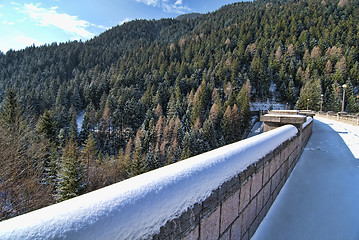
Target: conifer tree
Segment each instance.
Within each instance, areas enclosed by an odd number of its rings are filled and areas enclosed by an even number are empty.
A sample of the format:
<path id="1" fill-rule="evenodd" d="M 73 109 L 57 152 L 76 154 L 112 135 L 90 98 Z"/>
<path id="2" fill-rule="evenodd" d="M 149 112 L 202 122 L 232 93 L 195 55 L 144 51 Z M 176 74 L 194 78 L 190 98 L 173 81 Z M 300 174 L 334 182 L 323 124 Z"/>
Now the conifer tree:
<path id="1" fill-rule="evenodd" d="M 70 139 L 77 141 L 78 137 L 77 120 L 77 114 L 75 108 L 72 106 L 70 109 L 69 113 L 71 117 L 70 127 L 69 131 L 69 135 Z"/>
<path id="2" fill-rule="evenodd" d="M 42 171 L 42 160 L 46 154 L 45 144 L 41 140 L 27 124 L 21 113 L 21 108 L 16 95 L 14 91 L 8 90 L 4 99 L 0 113 L 0 177 L 1 181 L 0 188 L 1 197 L 0 206 L 0 220 L 19 215 L 36 209 L 52 202 L 51 193 L 47 186 L 41 183 Z"/>
<path id="3" fill-rule="evenodd" d="M 214 149 L 218 147 L 217 138 L 217 133 L 215 132 L 215 128 L 213 123 L 209 118 L 204 122 L 203 127 L 201 130 L 201 135 L 203 139 L 203 140 L 207 145 L 208 146 L 206 150 L 207 151 Z"/>
<path id="4" fill-rule="evenodd" d="M 341 100 L 342 102 L 341 94 L 341 90 L 339 84 L 336 82 L 335 81 L 332 85 L 331 97 L 330 99 L 329 106 L 329 110 L 336 112 L 339 112 L 341 109 Z"/>
<path id="5" fill-rule="evenodd" d="M 55 196 L 56 194 L 56 187 L 58 183 L 58 175 L 57 175 L 59 171 L 59 160 L 60 158 L 58 148 L 55 146 L 51 146 L 49 150 L 49 154 L 50 154 L 46 160 L 48 160 L 48 164 L 47 168 L 46 165 L 44 171 L 45 173 L 46 183 L 49 187 L 52 195 Z"/>
<path id="6" fill-rule="evenodd" d="M 232 142 L 233 140 L 232 134 L 231 117 L 232 113 L 231 106 L 227 106 L 227 108 L 223 116 L 221 127 L 221 131 L 224 138 L 227 144 Z"/>
<path id="7" fill-rule="evenodd" d="M 57 191 L 57 200 L 60 201 L 66 200 L 80 195 L 84 193 L 86 188 L 84 181 L 84 167 L 81 160 L 79 150 L 74 139 L 72 137 L 69 142 L 67 142 L 63 149 L 61 160 L 61 168 L 58 175 L 59 177 L 59 181 Z"/>
<path id="8" fill-rule="evenodd" d="M 81 142 L 82 142 L 87 138 L 89 133 L 94 130 L 94 129 L 96 125 L 96 112 L 94 104 L 91 102 L 87 105 L 83 120 L 82 124 L 81 135 Z"/>
<path id="9" fill-rule="evenodd" d="M 94 137 L 92 133 L 89 133 L 87 140 L 85 142 L 83 147 L 81 151 L 81 156 L 83 163 L 86 167 L 87 182 L 91 185 L 91 177 L 95 177 L 97 176 L 93 176 L 92 173 L 91 168 L 93 168 L 96 161 L 97 150 L 96 143 Z"/>
<path id="10" fill-rule="evenodd" d="M 321 98 L 321 91 L 322 93 L 321 87 L 320 80 L 316 78 L 317 79 L 312 79 L 306 82 L 302 89 L 301 90 L 299 98 L 296 104 L 296 109 L 307 109 L 311 110 L 318 111 L 320 110 Z"/>
<path id="11" fill-rule="evenodd" d="M 46 109 L 44 113 L 39 119 L 37 125 L 36 131 L 45 138 L 43 141 L 45 145 L 45 150 L 46 152 L 42 160 L 43 162 L 43 184 L 49 185 L 51 189 L 51 192 L 55 192 L 57 177 L 58 166 L 59 154 L 57 136 L 57 125 L 55 120 L 51 112 Z"/>
<path id="12" fill-rule="evenodd" d="M 192 156 L 191 150 L 190 145 L 191 147 L 191 137 L 189 133 L 190 132 L 186 132 L 184 136 L 182 145 L 183 147 L 182 146 L 181 160 L 186 159 Z"/>
<path id="13" fill-rule="evenodd" d="M 232 127 L 232 130 L 233 142 L 241 140 L 241 136 L 242 132 L 247 127 L 248 123 L 247 122 L 249 121 L 244 121 L 241 118 L 239 110 L 236 104 L 234 104 L 232 108 L 231 115 L 231 119 L 230 119 Z M 247 112 L 245 112 L 243 113 L 244 117 L 247 117 Z"/>
<path id="14" fill-rule="evenodd" d="M 145 172 L 146 171 L 145 167 L 146 167 L 143 160 L 142 151 L 142 132 L 143 131 L 139 130 L 136 135 L 135 143 L 135 147 L 134 152 L 132 157 L 131 172 L 132 175 L 135 176 Z"/>
<path id="15" fill-rule="evenodd" d="M 345 95 L 346 101 L 346 105 L 345 111 L 346 111 L 350 113 L 356 113 L 358 110 L 356 104 L 356 100 L 354 95 L 353 86 L 350 80 L 346 82 L 347 87 L 346 90 L 346 97 Z"/>
<path id="16" fill-rule="evenodd" d="M 57 129 L 57 125 L 55 120 L 52 114 L 49 110 L 45 110 L 44 114 L 39 118 L 37 126 L 37 131 L 52 143 L 55 143 L 56 141 Z"/>
<path id="17" fill-rule="evenodd" d="M 0 117 L 2 124 L 7 127 L 10 131 L 15 131 L 19 130 L 21 121 L 22 121 L 21 110 L 16 94 L 13 89 L 9 89 L 6 93 L 6 96 L 1 106 Z"/>
<path id="18" fill-rule="evenodd" d="M 251 88 L 249 80 L 247 80 L 245 84 L 242 87 L 238 95 L 237 99 L 237 103 L 239 107 L 239 112 L 240 126 L 239 128 L 241 132 L 243 132 L 248 128 L 250 121 L 251 117 L 250 112 L 250 94 Z M 240 134 L 241 133 L 238 133 L 238 138 Z"/>

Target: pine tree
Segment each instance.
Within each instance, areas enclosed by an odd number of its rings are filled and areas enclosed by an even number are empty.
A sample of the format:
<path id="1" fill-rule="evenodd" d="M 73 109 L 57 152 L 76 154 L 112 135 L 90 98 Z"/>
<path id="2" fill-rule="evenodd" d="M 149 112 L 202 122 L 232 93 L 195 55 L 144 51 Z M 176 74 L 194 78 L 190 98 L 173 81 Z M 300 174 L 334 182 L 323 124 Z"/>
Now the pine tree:
<path id="1" fill-rule="evenodd" d="M 80 195 L 85 192 L 86 186 L 84 183 L 84 167 L 81 160 L 79 150 L 74 139 L 71 138 L 69 142 L 64 146 L 62 155 L 61 160 L 61 168 L 58 174 L 59 180 L 57 191 L 57 200 L 60 201 L 66 200 Z"/>
<path id="2" fill-rule="evenodd" d="M 131 174 L 134 176 L 144 173 L 146 171 L 145 167 L 146 167 L 143 160 L 142 151 L 142 132 L 143 131 L 139 130 L 136 135 L 135 143 L 135 147 L 134 152 L 132 158 L 131 170 Z"/>
<path id="3" fill-rule="evenodd" d="M 52 194 L 56 192 L 55 191 L 57 181 L 57 177 L 59 154 L 57 136 L 57 130 L 56 126 L 57 126 L 55 119 L 50 111 L 46 110 L 43 115 L 39 119 L 37 125 L 36 131 L 45 138 L 43 140 L 45 148 L 46 153 L 42 159 L 43 163 L 42 162 L 43 168 L 43 181 L 42 179 L 43 184 L 50 186 Z"/>
<path id="4" fill-rule="evenodd" d="M 203 140 L 208 146 L 206 150 L 207 151 L 214 149 L 218 147 L 217 138 L 217 133 L 215 132 L 215 128 L 213 123 L 210 119 L 206 119 L 206 120 L 203 125 L 203 127 L 201 130 L 201 136 Z"/>
<path id="5" fill-rule="evenodd" d="M 75 108 L 72 106 L 70 109 L 69 114 L 70 112 L 71 119 L 69 133 L 69 137 L 75 141 L 77 141 L 78 137 L 77 119 L 77 114 Z"/>
<path id="6" fill-rule="evenodd" d="M 238 103 L 240 113 L 239 114 L 240 123 L 239 128 L 241 132 L 243 132 L 248 128 L 250 121 L 251 117 L 250 108 L 250 94 L 251 88 L 249 80 L 247 80 L 245 84 L 242 87 L 238 95 L 237 100 L 237 105 Z M 241 137 L 239 136 L 238 135 L 239 138 L 236 139 L 238 139 Z"/>
<path id="7" fill-rule="evenodd" d="M 96 158 L 97 152 L 96 143 L 94 137 L 92 133 L 89 133 L 88 137 L 81 151 L 81 156 L 83 163 L 86 167 L 87 182 L 91 185 L 91 178 L 97 176 L 93 176 L 91 169 L 93 168 L 95 163 L 96 163 Z"/>
<path id="8" fill-rule="evenodd" d="M 346 99 L 346 105 L 345 111 L 349 112 L 350 113 L 356 113 L 358 110 L 356 105 L 354 93 L 353 89 L 353 85 L 352 85 L 351 81 L 347 81 L 346 84 L 347 85 L 346 92 L 345 101 Z"/>
<path id="9" fill-rule="evenodd" d="M 321 91 L 322 93 L 320 81 L 318 78 L 307 81 L 303 87 L 302 87 L 299 98 L 296 104 L 296 109 L 307 109 L 311 110 L 318 111 L 320 110 L 321 100 Z"/>
<path id="10" fill-rule="evenodd" d="M 83 120 L 82 124 L 81 137 L 81 142 L 85 141 L 85 140 L 88 136 L 89 133 L 95 129 L 96 125 L 96 112 L 94 104 L 91 102 L 87 105 Z"/>
<path id="11" fill-rule="evenodd" d="M 19 215 L 39 208 L 52 202 L 51 191 L 42 181 L 42 176 L 43 168 L 42 161 L 46 155 L 46 145 L 36 133 L 28 126 L 27 121 L 21 114 L 21 108 L 16 95 L 14 91 L 8 90 L 5 97 L 0 114 L 0 177 L 1 181 L 0 188 L 1 197 L 0 206 L 0 220 Z"/>
<path id="12" fill-rule="evenodd" d="M 52 143 L 54 143 L 56 142 L 57 132 L 57 125 L 55 120 L 51 112 L 47 110 L 46 110 L 43 115 L 39 118 L 37 126 L 37 131 Z"/>
<path id="13" fill-rule="evenodd" d="M 332 85 L 331 97 L 330 99 L 329 106 L 329 110 L 336 112 L 339 112 L 341 109 L 341 104 L 342 100 L 341 95 L 341 90 L 339 84 L 336 82 L 335 81 Z"/>
<path id="14" fill-rule="evenodd" d="M 48 166 L 44 168 L 45 173 L 46 183 L 50 188 L 51 193 L 52 195 L 56 195 L 56 187 L 58 183 L 58 175 L 57 175 L 59 171 L 59 161 L 60 157 L 59 154 L 58 149 L 56 146 L 52 146 L 49 150 L 50 155 L 48 161 Z"/>
<path id="15" fill-rule="evenodd" d="M 221 127 L 222 136 L 224 137 L 225 141 L 227 144 L 233 142 L 231 121 L 231 117 L 232 113 L 231 106 L 227 106 L 227 108 L 223 116 Z"/>
<path id="16" fill-rule="evenodd" d="M 239 110 L 236 104 L 234 104 L 232 108 L 231 115 L 231 120 L 232 130 L 233 142 L 238 141 L 241 139 L 241 135 L 244 130 L 247 126 L 248 125 L 247 121 L 243 121 L 243 119 L 241 118 Z M 244 117 L 247 117 L 247 113 L 245 111 L 244 113 Z M 248 112 L 249 114 L 249 111 Z"/>
<path id="17" fill-rule="evenodd" d="M 183 139 L 182 147 L 181 160 L 186 159 L 192 156 L 191 149 L 191 137 L 189 133 L 190 132 L 186 132 Z"/>
<path id="18" fill-rule="evenodd" d="M 16 131 L 20 128 L 20 124 L 22 120 L 20 104 L 19 103 L 15 92 L 11 89 L 9 89 L 6 93 L 6 95 L 4 100 L 1 106 L 0 117 L 1 122 L 5 125 L 4 126 L 8 127 L 10 131 Z"/>

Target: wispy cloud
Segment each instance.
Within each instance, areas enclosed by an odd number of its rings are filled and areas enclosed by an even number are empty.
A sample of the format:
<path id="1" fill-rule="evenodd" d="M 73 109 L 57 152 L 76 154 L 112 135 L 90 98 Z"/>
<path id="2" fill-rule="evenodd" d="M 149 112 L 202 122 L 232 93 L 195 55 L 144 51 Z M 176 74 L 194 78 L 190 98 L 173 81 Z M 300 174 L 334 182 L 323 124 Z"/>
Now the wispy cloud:
<path id="1" fill-rule="evenodd" d="M 5 20 L 1 22 L 3 23 L 1 24 L 14 25 L 14 22 L 10 22 Z"/>
<path id="2" fill-rule="evenodd" d="M 182 0 L 177 0 L 175 3 L 175 5 L 182 5 L 183 0 L 182 2 Z"/>
<path id="3" fill-rule="evenodd" d="M 50 8 L 46 8 L 42 7 L 40 3 L 35 4 L 31 3 L 29 4 L 25 4 L 21 9 L 22 13 L 26 14 L 30 20 L 34 21 L 37 25 L 42 26 L 51 26 L 60 29 L 73 36 L 73 39 L 77 39 L 81 38 L 88 39 L 96 35 L 87 29 L 90 27 L 98 27 L 102 28 L 104 26 L 97 26 L 88 22 L 89 21 L 79 19 L 77 16 L 72 16 L 65 13 L 58 13 L 58 7 L 56 6 Z"/>
<path id="4" fill-rule="evenodd" d="M 183 4 L 183 0 L 137 0 L 135 1 L 143 3 L 149 6 L 158 7 L 162 8 L 163 11 L 171 13 L 176 13 L 181 14 L 186 13 L 191 11 L 191 9 Z"/>
<path id="5" fill-rule="evenodd" d="M 40 46 L 42 43 L 35 39 L 30 37 L 24 36 L 18 36 L 13 39 L 18 43 L 22 44 L 23 45 L 29 46 L 33 44 L 37 46 Z"/>
<path id="6" fill-rule="evenodd" d="M 120 25 L 121 25 L 132 20 L 134 20 L 128 17 L 126 17 L 126 18 L 122 20 L 119 24 Z"/>

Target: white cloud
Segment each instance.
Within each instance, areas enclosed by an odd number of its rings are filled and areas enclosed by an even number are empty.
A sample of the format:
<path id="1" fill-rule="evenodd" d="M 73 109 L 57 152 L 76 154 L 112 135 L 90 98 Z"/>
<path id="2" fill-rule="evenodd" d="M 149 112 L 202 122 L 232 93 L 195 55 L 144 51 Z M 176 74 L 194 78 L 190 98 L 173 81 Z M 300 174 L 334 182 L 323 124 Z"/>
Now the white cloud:
<path id="1" fill-rule="evenodd" d="M 128 17 L 126 17 L 126 18 L 122 20 L 119 24 L 120 25 L 121 25 L 132 20 L 134 20 Z"/>
<path id="2" fill-rule="evenodd" d="M 57 12 L 58 7 L 52 7 L 48 9 L 41 7 L 41 4 L 35 4 L 31 3 L 29 4 L 24 4 L 22 11 L 25 14 L 33 21 L 37 24 L 41 26 L 50 26 L 55 27 L 64 31 L 72 35 L 74 39 L 81 38 L 89 39 L 95 35 L 95 34 L 86 29 L 94 25 L 84 20 L 78 19 L 78 16 L 73 16 L 63 13 Z"/>
<path id="3" fill-rule="evenodd" d="M 6 21 L 2 21 L 2 24 L 10 25 L 14 25 L 14 22 L 9 22 L 5 20 Z"/>
<path id="4" fill-rule="evenodd" d="M 107 27 L 102 25 L 90 24 L 90 26 L 98 28 L 105 30 L 110 29 Z"/>
<path id="5" fill-rule="evenodd" d="M 29 37 L 23 36 L 18 36 L 13 39 L 18 43 L 22 45 L 29 46 L 34 44 L 34 45 L 38 46 L 42 45 L 42 43 L 35 39 Z"/>
<path id="6" fill-rule="evenodd" d="M 183 0 L 141 0 L 137 0 L 135 1 L 143 3 L 149 6 L 158 7 L 162 8 L 163 11 L 171 13 L 176 13 L 181 14 L 186 13 L 191 11 L 192 10 L 183 4 Z"/>
<path id="7" fill-rule="evenodd" d="M 160 2 L 160 0 L 137 0 L 135 1 L 144 3 L 149 6 L 154 6 L 154 7 L 158 6 L 158 5 Z"/>
<path id="8" fill-rule="evenodd" d="M 182 5 L 182 0 L 177 0 L 175 3 L 175 5 Z"/>

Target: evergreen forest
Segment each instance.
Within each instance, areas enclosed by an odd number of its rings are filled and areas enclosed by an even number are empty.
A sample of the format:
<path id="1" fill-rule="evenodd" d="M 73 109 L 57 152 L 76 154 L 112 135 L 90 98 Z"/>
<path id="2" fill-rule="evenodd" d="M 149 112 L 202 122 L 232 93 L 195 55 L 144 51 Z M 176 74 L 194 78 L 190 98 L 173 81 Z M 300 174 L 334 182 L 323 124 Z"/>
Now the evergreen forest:
<path id="1" fill-rule="evenodd" d="M 344 83 L 347 87 L 345 93 L 345 111 L 355 114 L 359 112 L 359 0 L 258 0 L 227 5 L 212 13 L 184 15 L 174 19 L 148 20 L 135 20 L 113 28 L 86 42 L 78 41 L 50 44 L 38 47 L 33 46 L 19 51 L 0 52 L 0 170 L 0 220 L 10 218 L 111 184 L 245 138 L 250 127 L 250 102 L 265 102 L 269 99 L 286 104 L 291 108 L 341 112 Z M 77 124 L 78 116 L 84 114 L 81 129 Z"/>

